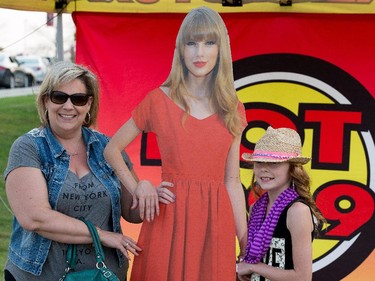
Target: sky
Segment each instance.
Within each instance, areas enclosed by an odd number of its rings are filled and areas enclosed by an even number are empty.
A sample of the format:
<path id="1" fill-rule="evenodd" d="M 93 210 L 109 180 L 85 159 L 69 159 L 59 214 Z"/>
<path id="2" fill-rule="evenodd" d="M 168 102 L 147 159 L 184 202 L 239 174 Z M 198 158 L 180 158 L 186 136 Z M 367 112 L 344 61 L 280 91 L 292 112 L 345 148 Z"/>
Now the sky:
<path id="1" fill-rule="evenodd" d="M 0 8 L 0 48 L 4 48 L 3 52 L 9 53 L 11 55 L 16 55 L 20 54 L 56 57 L 56 31 L 57 19 L 53 19 L 53 26 L 47 26 L 47 13 L 43 12 L 24 11 Z M 75 32 L 75 27 L 70 14 L 63 14 L 63 30 L 64 52 L 64 59 L 70 56 L 70 49 L 75 46 L 74 38 Z"/>

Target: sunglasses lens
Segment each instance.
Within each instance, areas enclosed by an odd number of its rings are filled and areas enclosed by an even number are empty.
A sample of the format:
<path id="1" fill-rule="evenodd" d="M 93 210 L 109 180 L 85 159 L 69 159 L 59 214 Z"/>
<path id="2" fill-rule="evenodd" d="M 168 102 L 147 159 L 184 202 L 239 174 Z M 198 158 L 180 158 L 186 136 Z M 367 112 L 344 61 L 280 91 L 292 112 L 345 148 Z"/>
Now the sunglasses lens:
<path id="1" fill-rule="evenodd" d="M 64 104 L 70 97 L 71 102 L 76 106 L 82 106 L 87 104 L 89 97 L 89 95 L 85 94 L 77 94 L 69 95 L 63 92 L 58 91 L 54 91 L 50 94 L 50 98 L 53 103 L 58 104 Z"/>
<path id="2" fill-rule="evenodd" d="M 56 104 L 64 104 L 66 102 L 69 97 L 68 95 L 62 92 L 56 91 L 55 91 L 51 93 L 50 96 L 51 101 Z"/>
<path id="3" fill-rule="evenodd" d="M 87 104 L 89 96 L 86 94 L 73 94 L 75 95 L 71 95 L 70 98 L 72 103 L 77 106 L 82 106 Z"/>

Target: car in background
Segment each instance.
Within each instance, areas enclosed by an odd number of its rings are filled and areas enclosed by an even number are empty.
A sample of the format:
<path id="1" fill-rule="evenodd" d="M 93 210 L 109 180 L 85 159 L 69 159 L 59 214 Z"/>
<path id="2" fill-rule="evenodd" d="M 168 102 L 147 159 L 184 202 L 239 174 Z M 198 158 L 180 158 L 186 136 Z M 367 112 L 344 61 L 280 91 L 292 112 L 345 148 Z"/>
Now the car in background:
<path id="1" fill-rule="evenodd" d="M 57 62 L 57 59 L 55 57 L 51 57 L 45 56 L 46 57 L 42 57 L 48 66 L 50 66 Z"/>
<path id="2" fill-rule="evenodd" d="M 47 72 L 48 68 L 48 64 L 47 64 L 45 59 L 41 57 L 37 56 L 29 56 L 24 55 L 20 56 L 16 56 L 17 61 L 19 61 L 21 65 L 29 68 L 32 69 L 37 84 L 40 84 L 43 80 Z"/>
<path id="3" fill-rule="evenodd" d="M 31 87 L 36 82 L 33 72 L 30 68 L 21 65 L 14 56 L 9 56 L 11 55 L 1 52 L 0 53 L 0 87 L 10 88 L 21 87 Z"/>

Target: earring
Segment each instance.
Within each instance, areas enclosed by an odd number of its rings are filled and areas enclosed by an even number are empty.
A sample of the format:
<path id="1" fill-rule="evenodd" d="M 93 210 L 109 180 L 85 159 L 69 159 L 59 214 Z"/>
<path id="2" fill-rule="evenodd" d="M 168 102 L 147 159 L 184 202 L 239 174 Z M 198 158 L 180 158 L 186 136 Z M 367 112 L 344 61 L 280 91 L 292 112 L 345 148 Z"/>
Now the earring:
<path id="1" fill-rule="evenodd" d="M 46 108 L 45 113 L 45 117 L 47 121 L 49 120 L 48 115 L 48 108 Z"/>
<path id="2" fill-rule="evenodd" d="M 295 189 L 295 183 L 293 178 L 292 180 L 292 187 L 294 191 Z"/>
<path id="3" fill-rule="evenodd" d="M 87 124 L 91 121 L 91 117 L 90 112 L 87 112 L 87 114 L 85 118 L 84 123 Z"/>

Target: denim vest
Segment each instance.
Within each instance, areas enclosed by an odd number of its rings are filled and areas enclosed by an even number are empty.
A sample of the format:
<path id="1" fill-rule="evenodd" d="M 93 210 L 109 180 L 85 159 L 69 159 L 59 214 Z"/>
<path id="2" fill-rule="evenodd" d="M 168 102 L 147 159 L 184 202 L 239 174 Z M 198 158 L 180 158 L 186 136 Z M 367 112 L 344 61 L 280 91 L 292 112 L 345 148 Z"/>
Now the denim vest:
<path id="1" fill-rule="evenodd" d="M 52 209 L 56 209 L 57 203 L 62 186 L 67 176 L 69 167 L 70 157 L 65 150 L 53 135 L 49 127 L 43 128 L 36 128 L 25 134 L 32 139 L 36 146 L 42 164 L 40 168 L 47 182 L 49 202 Z M 92 172 L 108 190 L 111 199 L 112 209 L 112 223 L 114 232 L 121 232 L 120 220 L 121 212 L 120 198 L 121 194 L 121 190 L 120 183 L 113 170 L 106 161 L 103 155 L 103 151 L 110 138 L 94 130 L 84 127 L 83 126 L 82 131 L 83 138 L 86 146 L 88 165 Z M 45 238 L 34 232 L 27 231 L 21 227 L 16 218 L 14 218 L 11 238 L 9 250 L 9 259 L 17 266 L 21 269 L 36 275 L 40 275 L 44 264 L 48 255 L 51 240 Z M 121 266 L 124 261 L 124 256 L 117 251 Z"/>

